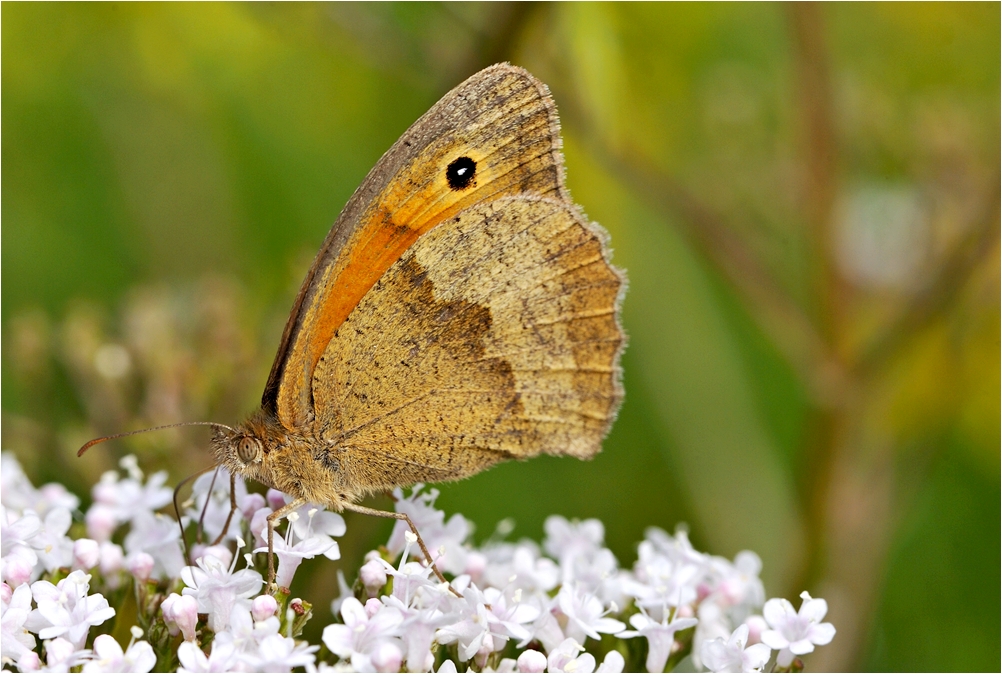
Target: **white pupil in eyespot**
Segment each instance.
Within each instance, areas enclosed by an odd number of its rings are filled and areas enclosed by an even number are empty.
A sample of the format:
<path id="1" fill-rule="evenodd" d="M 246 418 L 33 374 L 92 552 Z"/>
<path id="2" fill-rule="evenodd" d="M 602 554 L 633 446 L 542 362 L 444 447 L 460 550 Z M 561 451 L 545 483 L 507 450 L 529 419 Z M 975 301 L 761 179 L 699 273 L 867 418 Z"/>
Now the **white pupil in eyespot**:
<path id="1" fill-rule="evenodd" d="M 457 169 L 457 174 L 461 176 L 462 175 L 464 175 L 467 170 L 467 168 L 461 168 Z"/>

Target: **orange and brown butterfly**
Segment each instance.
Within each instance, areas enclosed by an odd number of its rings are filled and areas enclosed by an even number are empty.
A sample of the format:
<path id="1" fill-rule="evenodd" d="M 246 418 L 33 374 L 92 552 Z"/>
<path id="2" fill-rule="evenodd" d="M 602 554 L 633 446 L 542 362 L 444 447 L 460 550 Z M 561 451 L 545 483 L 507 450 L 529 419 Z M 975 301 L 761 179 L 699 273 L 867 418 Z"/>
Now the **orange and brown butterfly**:
<path id="1" fill-rule="evenodd" d="M 295 300 L 258 411 L 234 429 L 217 425 L 212 443 L 217 465 L 293 496 L 293 502 L 269 516 L 269 549 L 277 520 L 307 503 L 389 517 L 408 518 L 357 505 L 364 496 L 415 483 L 458 480 L 503 461 L 547 454 L 590 458 L 599 451 L 623 398 L 619 358 L 625 341 L 618 315 L 626 280 L 611 263 L 606 231 L 584 218 L 565 188 L 557 111 L 546 86 L 522 69 L 500 63 L 479 72 L 445 95 L 384 154 L 346 205 L 327 236 Z"/>

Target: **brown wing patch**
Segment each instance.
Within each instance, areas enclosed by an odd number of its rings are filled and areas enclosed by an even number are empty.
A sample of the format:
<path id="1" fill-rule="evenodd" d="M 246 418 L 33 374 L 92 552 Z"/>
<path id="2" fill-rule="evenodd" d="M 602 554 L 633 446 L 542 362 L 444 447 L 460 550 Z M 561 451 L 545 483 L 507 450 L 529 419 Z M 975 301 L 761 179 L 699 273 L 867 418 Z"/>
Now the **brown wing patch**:
<path id="1" fill-rule="evenodd" d="M 468 209 L 421 237 L 372 288 L 334 334 L 314 373 L 315 432 L 342 450 L 343 461 L 352 461 L 358 470 L 384 471 L 388 461 L 399 464 L 396 470 L 407 477 L 388 484 L 460 478 L 507 458 L 527 458 L 541 453 L 568 454 L 585 458 L 597 452 L 621 402 L 619 355 L 624 338 L 617 319 L 623 279 L 609 263 L 602 231 L 581 219 L 566 203 L 532 197 L 508 197 Z M 359 481 L 380 489 L 381 477 L 369 472 Z"/>
<path id="2" fill-rule="evenodd" d="M 506 195 L 525 193 L 565 198 L 559 149 L 559 130 L 555 109 L 545 87 L 523 70 L 505 65 L 483 70 L 448 94 L 412 127 L 377 164 L 336 223 L 308 275 L 295 306 L 265 392 L 263 408 L 273 410 L 286 428 L 301 428 L 312 417 L 311 381 L 316 365 L 332 337 L 365 294 L 421 235 L 473 204 Z M 448 169 L 460 158 L 467 172 L 461 182 L 449 181 Z"/>

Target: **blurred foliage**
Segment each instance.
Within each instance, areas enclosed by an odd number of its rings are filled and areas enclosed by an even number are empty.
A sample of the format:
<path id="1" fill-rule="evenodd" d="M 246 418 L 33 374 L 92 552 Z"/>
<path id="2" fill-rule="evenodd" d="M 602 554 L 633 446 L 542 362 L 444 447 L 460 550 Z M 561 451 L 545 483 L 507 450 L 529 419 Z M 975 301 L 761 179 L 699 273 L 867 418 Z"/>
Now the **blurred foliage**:
<path id="1" fill-rule="evenodd" d="M 587 213 L 611 230 L 617 263 L 628 270 L 626 404 L 603 453 L 589 463 L 544 458 L 500 467 L 462 483 L 442 486 L 441 505 L 474 518 L 484 538 L 503 517 L 516 519 L 515 535 L 539 538 L 546 514 L 603 518 L 611 548 L 628 565 L 644 528 L 687 522 L 698 546 L 729 557 L 746 547 L 762 554 L 769 595 L 793 597 L 803 588 L 828 599 L 839 636 L 807 664 L 811 669 L 993 669 L 999 662 L 1000 341 L 999 286 L 1000 9 L 998 4 L 276 4 L 4 4 L 2 8 L 2 194 L 3 446 L 16 452 L 36 481 L 60 480 L 82 494 L 121 453 L 137 451 L 145 469 L 168 467 L 174 481 L 208 464 L 204 431 L 151 434 L 97 448 L 79 462 L 72 453 L 93 435 L 186 420 L 236 421 L 256 405 L 293 294 L 329 223 L 381 153 L 446 90 L 485 65 L 504 59 L 524 66 L 550 85 L 562 114 L 570 188 Z M 388 523 L 353 517 L 340 563 L 350 577 L 363 551 L 385 539 Z M 315 562 L 299 590 L 321 607 L 337 588 L 329 563 Z"/>

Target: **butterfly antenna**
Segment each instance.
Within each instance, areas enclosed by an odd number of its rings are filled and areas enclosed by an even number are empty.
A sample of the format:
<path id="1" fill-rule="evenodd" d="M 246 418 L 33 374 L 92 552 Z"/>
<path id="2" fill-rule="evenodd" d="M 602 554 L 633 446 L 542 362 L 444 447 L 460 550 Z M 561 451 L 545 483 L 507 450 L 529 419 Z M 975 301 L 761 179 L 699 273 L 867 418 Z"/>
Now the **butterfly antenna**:
<path id="1" fill-rule="evenodd" d="M 217 466 L 207 491 L 205 502 L 202 507 L 198 522 L 197 537 L 197 542 L 202 543 L 202 535 L 204 520 L 211 497 L 215 482 L 218 476 L 219 467 Z"/>
<path id="2" fill-rule="evenodd" d="M 179 506 L 178 498 L 181 488 L 189 482 L 212 470 L 217 469 L 217 466 L 211 466 L 181 480 L 175 488 L 173 495 L 173 503 L 177 520 L 181 531 L 181 539 L 185 561 L 190 564 L 189 550 L 187 544 Z"/>
<path id="3" fill-rule="evenodd" d="M 82 446 L 78 451 L 78 457 L 82 456 L 89 448 L 97 444 L 110 440 L 122 438 L 142 433 L 162 430 L 184 426 L 210 426 L 227 430 L 233 433 L 237 432 L 233 428 L 221 423 L 213 422 L 181 422 L 167 425 L 137 430 L 129 432 L 111 435 L 93 439 Z"/>

